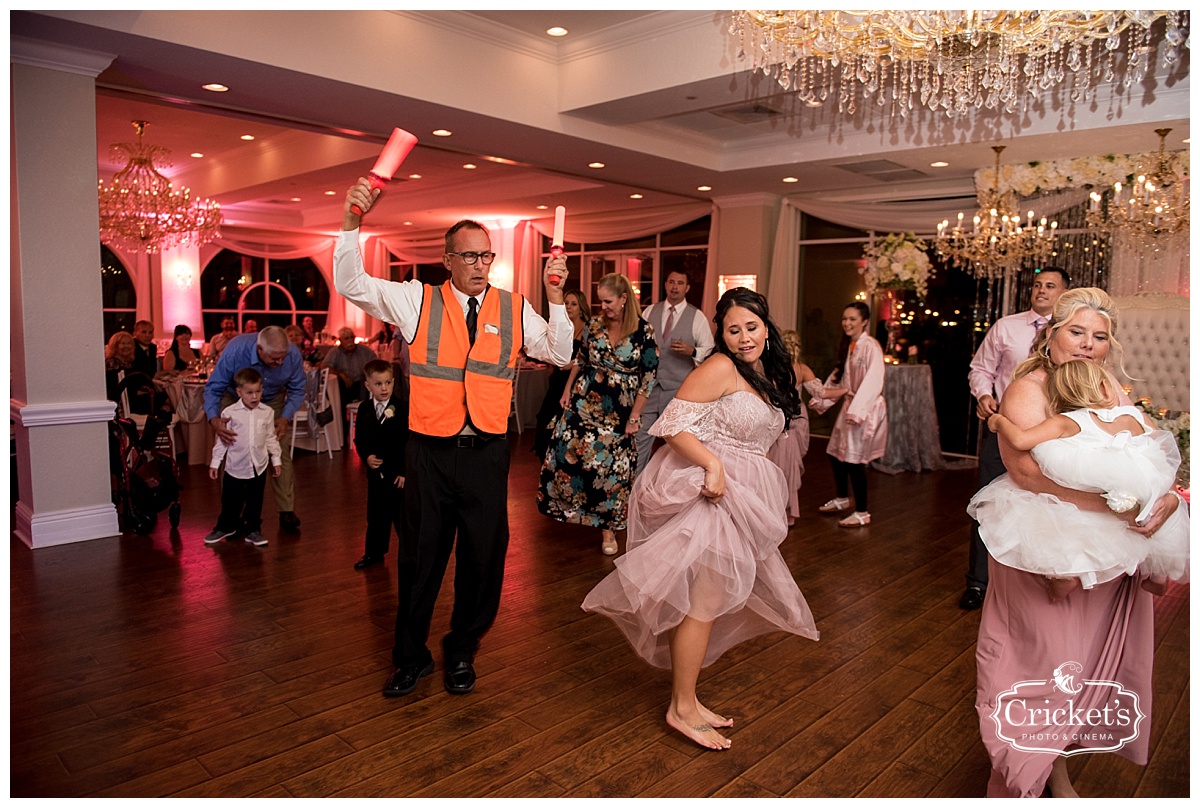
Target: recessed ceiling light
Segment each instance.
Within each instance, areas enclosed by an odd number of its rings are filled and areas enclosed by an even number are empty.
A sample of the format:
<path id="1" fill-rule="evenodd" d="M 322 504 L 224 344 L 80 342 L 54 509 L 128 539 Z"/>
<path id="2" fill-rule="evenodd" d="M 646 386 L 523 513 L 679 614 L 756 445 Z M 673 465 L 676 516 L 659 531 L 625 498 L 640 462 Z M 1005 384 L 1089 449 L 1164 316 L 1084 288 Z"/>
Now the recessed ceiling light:
<path id="1" fill-rule="evenodd" d="M 561 27 L 555 26 L 547 29 L 546 33 L 551 36 L 556 37 L 560 37 L 564 36 L 568 34 L 568 30 Z"/>
<path id="2" fill-rule="evenodd" d="M 432 131 L 432 135 L 440 137 L 448 137 L 452 135 L 452 133 L 450 130 L 442 129 L 437 129 Z"/>
<path id="3" fill-rule="evenodd" d="M 190 157 L 198 159 L 204 157 L 204 154 L 199 152 L 194 152 L 190 154 Z"/>
<path id="4" fill-rule="evenodd" d="M 333 196 L 337 194 L 337 192 L 333 190 L 328 190 L 324 192 L 324 195 L 331 196 Z"/>
<path id="5" fill-rule="evenodd" d="M 605 167 L 605 164 L 601 162 L 592 162 L 588 164 L 588 168 L 597 169 L 601 169 Z"/>
<path id="6" fill-rule="evenodd" d="M 475 169 L 478 167 L 474 164 L 472 163 L 468 163 L 463 165 L 464 170 L 465 169 Z"/>
<path id="7" fill-rule="evenodd" d="M 941 168 L 942 167 L 946 167 L 950 164 L 945 161 L 938 160 L 930 163 L 931 167 Z"/>
<path id="8" fill-rule="evenodd" d="M 408 178 L 414 180 L 421 179 L 423 175 L 416 173 L 412 174 L 410 174 Z"/>
<path id="9" fill-rule="evenodd" d="M 817 99 L 805 100 L 805 106 L 812 108 L 818 108 L 823 106 L 823 101 Z"/>
<path id="10" fill-rule="evenodd" d="M 202 85 L 203 89 L 214 92 L 226 92 L 230 89 L 228 86 L 218 83 L 210 83 Z"/>
<path id="11" fill-rule="evenodd" d="M 255 140 L 255 136 L 249 134 L 245 134 L 240 137 L 241 140 L 246 141 L 251 141 Z"/>
<path id="12" fill-rule="evenodd" d="M 634 193 L 636 194 L 631 194 L 629 198 L 634 199 L 640 199 L 644 198 L 642 194 Z"/>
<path id="13" fill-rule="evenodd" d="M 548 209 L 548 205 L 538 205 L 537 204 L 536 209 L 540 210 L 544 210 Z"/>
<path id="14" fill-rule="evenodd" d="M 703 192 L 711 191 L 713 187 L 706 185 L 697 186 L 697 190 Z"/>
<path id="15" fill-rule="evenodd" d="M 300 202 L 302 198 L 298 197 L 293 197 L 289 200 L 292 202 Z"/>
<path id="16" fill-rule="evenodd" d="M 799 181 L 798 178 L 792 177 L 785 177 L 782 181 L 786 183 L 795 183 Z"/>
<path id="17" fill-rule="evenodd" d="M 402 223 L 404 224 L 402 225 L 408 226 L 412 226 L 414 222 L 410 221 L 406 221 Z"/>

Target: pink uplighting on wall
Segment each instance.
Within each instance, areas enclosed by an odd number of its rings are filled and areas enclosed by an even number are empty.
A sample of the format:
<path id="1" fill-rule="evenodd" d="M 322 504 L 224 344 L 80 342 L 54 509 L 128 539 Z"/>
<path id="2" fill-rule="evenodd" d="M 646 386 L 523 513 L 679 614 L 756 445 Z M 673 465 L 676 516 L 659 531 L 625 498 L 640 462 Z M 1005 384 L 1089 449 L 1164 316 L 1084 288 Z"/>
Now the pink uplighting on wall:
<path id="1" fill-rule="evenodd" d="M 159 326 L 164 335 L 169 337 L 176 325 L 183 324 L 192 328 L 194 339 L 205 339 L 199 283 L 200 271 L 198 250 L 193 248 L 181 248 L 161 252 L 163 321 Z"/>

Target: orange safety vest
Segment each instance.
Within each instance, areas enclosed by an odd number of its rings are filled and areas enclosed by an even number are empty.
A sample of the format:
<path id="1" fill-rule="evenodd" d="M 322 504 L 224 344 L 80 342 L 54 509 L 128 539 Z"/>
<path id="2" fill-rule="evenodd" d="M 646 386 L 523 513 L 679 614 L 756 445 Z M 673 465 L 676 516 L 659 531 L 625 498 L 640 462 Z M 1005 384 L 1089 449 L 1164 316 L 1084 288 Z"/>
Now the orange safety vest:
<path id="1" fill-rule="evenodd" d="M 426 435 L 446 438 L 459 434 L 467 423 L 468 413 L 474 430 L 490 434 L 506 434 L 517 363 L 524 342 L 522 320 L 523 296 L 493 287 L 486 289 L 478 315 L 475 344 L 470 345 L 463 311 L 447 280 L 439 289 L 426 288 L 417 329 L 410 347 L 410 430 Z"/>

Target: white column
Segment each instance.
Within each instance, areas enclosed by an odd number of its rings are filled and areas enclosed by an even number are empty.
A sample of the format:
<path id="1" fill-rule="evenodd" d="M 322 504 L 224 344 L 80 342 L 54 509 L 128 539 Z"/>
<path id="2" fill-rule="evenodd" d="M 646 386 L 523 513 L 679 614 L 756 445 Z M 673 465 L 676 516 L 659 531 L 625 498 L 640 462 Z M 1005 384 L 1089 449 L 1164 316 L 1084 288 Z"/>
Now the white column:
<path id="1" fill-rule="evenodd" d="M 117 535 L 118 527 L 110 489 L 107 426 L 115 407 L 105 399 L 101 284 L 99 270 L 95 97 L 95 78 L 113 57 L 70 49 L 49 48 L 14 39 L 11 44 L 11 83 L 10 290 L 12 385 L 10 411 L 15 421 L 19 491 L 14 531 L 23 542 L 34 548 Z"/>

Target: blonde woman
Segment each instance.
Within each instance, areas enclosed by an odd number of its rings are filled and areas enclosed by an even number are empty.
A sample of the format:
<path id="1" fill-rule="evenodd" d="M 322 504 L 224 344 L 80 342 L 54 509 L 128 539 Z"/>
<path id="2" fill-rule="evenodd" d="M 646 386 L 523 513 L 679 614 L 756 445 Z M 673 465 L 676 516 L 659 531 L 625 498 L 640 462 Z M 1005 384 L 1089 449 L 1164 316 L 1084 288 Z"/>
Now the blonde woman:
<path id="1" fill-rule="evenodd" d="M 540 512 L 560 521 L 601 528 L 602 536 L 601 551 L 608 556 L 619 552 L 615 532 L 626 527 L 627 504 L 636 466 L 635 437 L 640 427 L 641 413 L 654 383 L 659 356 L 650 327 L 640 316 L 639 304 L 627 277 L 610 273 L 599 280 L 597 292 L 600 315 L 589 320 L 567 382 L 569 400 L 555 427 L 544 460 L 537 500 Z"/>

